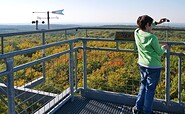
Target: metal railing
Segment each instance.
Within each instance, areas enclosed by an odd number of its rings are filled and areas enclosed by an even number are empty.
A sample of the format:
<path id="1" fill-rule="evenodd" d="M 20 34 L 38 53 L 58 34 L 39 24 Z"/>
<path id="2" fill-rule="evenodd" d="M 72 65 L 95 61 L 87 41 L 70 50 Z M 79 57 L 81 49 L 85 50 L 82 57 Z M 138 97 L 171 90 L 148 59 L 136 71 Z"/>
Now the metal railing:
<path id="1" fill-rule="evenodd" d="M 133 74 L 138 75 L 140 74 L 136 71 L 132 70 L 128 72 L 128 70 L 124 71 L 122 81 L 126 79 L 128 82 L 122 86 L 118 85 L 114 85 L 114 80 L 112 81 L 119 73 L 115 73 L 117 68 L 125 67 L 121 70 L 125 70 L 127 68 L 132 68 L 137 65 L 136 60 L 136 50 L 134 45 L 134 41 L 119 41 L 111 39 L 101 38 L 78 38 L 61 41 L 49 44 L 45 44 L 45 33 L 50 32 L 84 29 L 86 30 L 86 36 L 88 36 L 87 29 L 101 29 L 130 30 L 134 30 L 134 28 L 71 28 L 67 29 L 47 30 L 41 31 L 27 32 L 7 34 L 2 34 L 0 35 L 2 43 L 2 50 L 1 48 L 2 53 L 0 57 L 1 63 L 5 65 L 5 70 L 0 72 L 0 80 L 1 84 L 0 88 L 1 96 L 1 101 L 8 105 L 8 113 L 12 114 L 16 112 L 21 114 L 22 113 L 44 113 L 48 111 L 63 99 L 65 102 L 70 99 L 73 101 L 74 93 L 79 90 L 80 87 L 83 87 L 85 91 L 89 88 L 118 92 L 126 94 L 136 95 L 139 84 L 139 76 L 133 78 Z M 166 53 L 165 66 L 165 78 L 161 79 L 161 83 L 165 82 L 165 88 L 161 88 L 165 90 L 165 99 L 166 105 L 169 105 L 171 100 L 170 97 L 170 56 L 178 56 L 178 96 L 178 103 L 185 103 L 181 100 L 182 92 L 182 78 L 184 75 L 184 59 L 185 53 L 181 52 L 170 52 L 170 48 Z M 42 46 L 32 47 L 34 48 L 25 49 L 7 53 L 4 54 L 4 38 L 6 37 L 18 35 L 34 34 L 37 33 L 42 33 Z M 37 58 L 31 61 L 15 66 L 15 59 L 22 59 L 27 56 L 31 52 L 33 58 Z M 132 57 L 133 62 L 130 67 L 128 62 L 127 64 L 123 63 L 125 60 L 123 55 L 125 55 L 130 52 Z M 108 64 L 112 72 L 106 73 L 108 72 L 97 74 L 98 70 L 100 70 L 106 67 L 106 64 L 108 68 Z M 171 46 L 176 45 L 185 45 L 185 42 L 160 42 L 162 43 L 166 43 Z M 93 86 L 95 79 L 103 82 L 103 86 L 101 84 Z M 47 55 L 46 52 L 56 49 L 56 52 Z M 93 77 L 93 71 L 95 75 L 102 75 L 100 79 L 96 79 L 98 77 Z M 116 54 L 118 54 L 117 58 L 110 58 Z M 131 46 L 126 48 L 127 43 L 131 43 Z M 38 57 L 34 56 L 34 55 L 38 54 L 42 55 Z M 105 67 L 102 67 L 103 61 L 104 61 Z M 67 32 L 65 32 L 65 37 L 67 37 Z M 116 86 L 121 87 L 116 89 Z M 59 49 L 63 47 L 65 49 Z M 124 91 L 120 91 L 121 88 Z M 5 101 L 7 97 L 8 101 Z M 105 57 L 108 55 L 109 57 Z"/>

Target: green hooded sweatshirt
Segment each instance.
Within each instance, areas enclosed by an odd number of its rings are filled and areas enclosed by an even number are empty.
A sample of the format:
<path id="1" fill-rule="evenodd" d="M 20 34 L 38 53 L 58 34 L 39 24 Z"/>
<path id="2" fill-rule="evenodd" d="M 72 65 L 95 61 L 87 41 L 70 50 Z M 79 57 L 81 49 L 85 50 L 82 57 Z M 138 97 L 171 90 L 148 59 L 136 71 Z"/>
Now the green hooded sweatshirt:
<path id="1" fill-rule="evenodd" d="M 154 34 L 147 32 L 145 32 L 139 29 L 139 28 L 135 30 L 134 34 L 135 40 L 138 50 L 138 63 L 143 66 L 151 68 L 158 68 L 162 67 L 161 61 L 161 57 L 160 56 L 164 55 L 165 49 L 159 45 L 159 43 L 158 39 Z"/>

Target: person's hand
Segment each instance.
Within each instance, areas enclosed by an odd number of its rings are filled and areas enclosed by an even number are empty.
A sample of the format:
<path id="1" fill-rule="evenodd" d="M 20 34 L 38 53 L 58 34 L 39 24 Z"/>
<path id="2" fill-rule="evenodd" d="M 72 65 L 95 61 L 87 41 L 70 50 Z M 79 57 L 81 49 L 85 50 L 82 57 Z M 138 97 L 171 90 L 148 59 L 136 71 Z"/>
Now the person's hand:
<path id="1" fill-rule="evenodd" d="M 169 48 L 169 45 L 167 44 L 161 46 L 166 50 Z"/>

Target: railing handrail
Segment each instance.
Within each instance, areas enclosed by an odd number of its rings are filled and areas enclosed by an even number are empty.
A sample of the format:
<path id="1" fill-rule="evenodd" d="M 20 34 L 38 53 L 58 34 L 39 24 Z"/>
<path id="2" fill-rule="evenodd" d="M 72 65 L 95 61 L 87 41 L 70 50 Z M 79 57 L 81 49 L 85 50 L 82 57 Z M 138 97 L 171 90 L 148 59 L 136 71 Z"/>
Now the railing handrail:
<path id="1" fill-rule="evenodd" d="M 99 30 L 103 29 L 104 30 L 134 30 L 138 27 L 71 27 L 73 28 L 68 28 L 56 29 L 44 30 L 46 29 L 42 30 L 36 30 L 32 31 L 18 32 L 6 33 L 0 34 L 0 37 L 7 37 L 19 35 L 23 35 L 32 34 L 39 33 L 54 32 L 60 31 L 71 30 L 85 29 L 89 30 L 87 29 L 92 29 L 96 30 L 95 29 Z M 168 27 L 167 27 L 162 27 L 164 28 L 153 28 L 153 30 L 160 30 L 165 31 L 163 30 L 172 31 L 185 31 L 185 28 Z"/>
<path id="2" fill-rule="evenodd" d="M 29 31 L 21 32 L 16 32 L 14 33 L 15 32 L 11 33 L 6 33 L 0 34 L 0 37 L 7 37 L 19 35 L 25 35 L 39 33 L 53 32 L 61 31 L 70 30 L 80 29 L 78 28 L 80 27 L 76 27 L 72 28 L 69 28 L 57 29 L 43 30 L 39 30 L 35 31 L 37 30 L 33 31 Z"/>
<path id="3" fill-rule="evenodd" d="M 73 38 L 75 39 L 66 40 L 53 43 L 49 44 L 41 45 L 43 46 L 38 46 L 31 48 L 20 50 L 11 52 L 4 54 L 0 54 L 1 55 L 0 58 L 1 59 L 9 58 L 17 55 L 24 54 L 32 52 L 39 50 L 44 49 L 55 46 L 60 45 L 66 43 L 72 42 L 76 42 L 80 40 L 93 41 L 102 41 L 117 42 L 128 42 L 126 41 L 118 40 L 103 38 Z M 160 43 L 166 43 L 170 45 L 185 45 L 185 42 L 181 42 L 167 41 L 169 42 L 165 41 L 160 41 Z M 181 56 L 185 55 L 185 53 L 179 52 L 170 52 L 170 54 L 175 55 L 183 55 Z M 135 42 L 133 41 L 127 41 L 130 42 Z"/>
<path id="4" fill-rule="evenodd" d="M 43 46 L 38 46 L 31 48 L 29 48 L 21 50 L 11 52 L 4 54 L 0 54 L 1 55 L 0 58 L 1 59 L 9 58 L 17 55 L 24 54 L 36 51 L 44 49 L 55 46 L 67 43 L 72 42 L 74 42 L 78 40 L 80 38 L 74 38 L 76 39 L 66 40 L 62 41 L 49 44 L 41 45 Z"/>

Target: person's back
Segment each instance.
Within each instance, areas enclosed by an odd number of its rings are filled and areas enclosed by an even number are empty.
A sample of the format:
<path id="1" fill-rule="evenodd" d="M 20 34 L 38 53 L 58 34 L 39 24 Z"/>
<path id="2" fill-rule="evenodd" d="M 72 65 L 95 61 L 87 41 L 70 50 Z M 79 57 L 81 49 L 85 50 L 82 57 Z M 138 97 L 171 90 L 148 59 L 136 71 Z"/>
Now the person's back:
<path id="1" fill-rule="evenodd" d="M 140 28 L 136 29 L 134 35 L 136 44 L 138 51 L 138 61 L 141 77 L 141 83 L 139 92 L 137 98 L 136 103 L 134 108 L 133 106 L 133 113 L 136 114 L 144 113 L 145 114 L 151 114 L 152 112 L 153 103 L 155 92 L 156 87 L 158 83 L 160 76 L 161 69 L 162 67 L 160 57 L 161 56 L 163 55 L 165 51 L 168 47 L 167 45 L 162 45 L 164 46 L 160 47 L 158 39 L 151 31 L 152 31 L 152 27 L 153 19 L 150 17 L 146 15 L 145 15 L 138 17 L 137 23 L 139 27 Z M 155 24 L 160 24 L 164 22 L 162 18 L 159 22 L 155 22 Z"/>
<path id="2" fill-rule="evenodd" d="M 135 40 L 138 50 L 139 60 L 138 58 L 138 63 L 145 66 L 156 67 L 162 67 L 161 61 L 160 59 L 160 55 L 161 57 L 164 53 L 165 49 L 160 47 L 159 44 L 158 39 L 154 34 L 140 30 L 141 29 L 136 29 L 135 32 Z"/>

